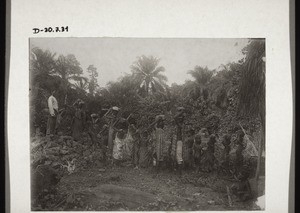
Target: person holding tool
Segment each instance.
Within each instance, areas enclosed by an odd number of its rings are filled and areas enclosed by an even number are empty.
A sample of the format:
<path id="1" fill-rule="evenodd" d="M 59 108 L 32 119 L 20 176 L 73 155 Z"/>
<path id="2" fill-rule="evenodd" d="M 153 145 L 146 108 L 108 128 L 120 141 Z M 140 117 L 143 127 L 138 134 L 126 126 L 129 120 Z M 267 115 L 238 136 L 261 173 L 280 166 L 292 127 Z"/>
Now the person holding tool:
<path id="1" fill-rule="evenodd" d="M 112 156 L 113 147 L 113 143 L 114 137 L 116 132 L 114 127 L 118 121 L 120 112 L 120 108 L 117 107 L 117 106 L 113 106 L 115 107 L 110 108 L 104 116 L 105 119 L 107 123 L 108 131 L 108 153 L 107 153 L 109 157 Z"/>

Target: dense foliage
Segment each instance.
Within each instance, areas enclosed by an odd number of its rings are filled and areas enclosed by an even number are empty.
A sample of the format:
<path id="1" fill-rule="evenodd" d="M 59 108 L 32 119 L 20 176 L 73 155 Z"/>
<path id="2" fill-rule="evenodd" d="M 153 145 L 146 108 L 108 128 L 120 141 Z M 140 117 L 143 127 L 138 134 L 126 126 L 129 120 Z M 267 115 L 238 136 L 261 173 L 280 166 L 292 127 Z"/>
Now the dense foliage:
<path id="1" fill-rule="evenodd" d="M 239 122 L 251 136 L 260 131 L 264 116 L 265 86 L 264 70 L 262 73 L 264 50 L 264 41 L 258 40 L 249 40 L 249 44 L 243 49 L 244 58 L 239 61 L 221 65 L 218 70 L 210 70 L 206 67 L 195 65 L 194 69 L 186 72 L 195 80 L 188 80 L 183 84 L 179 85 L 174 83 L 170 86 L 167 85 L 167 78 L 163 73 L 168 71 L 159 64 L 159 59 L 152 56 L 142 56 L 137 58 L 130 68 L 131 73 L 121 76 L 118 81 L 110 82 L 104 87 L 99 87 L 97 80 L 98 74 L 101 79 L 101 73 L 92 64 L 87 68 L 88 78 L 83 76 L 83 70 L 74 55 L 60 56 L 39 48 L 32 49 L 30 63 L 31 86 L 30 90 L 31 122 L 33 135 L 38 127 L 40 131 L 45 132 L 47 111 L 47 98 L 50 94 L 50 90 L 54 88 L 57 90 L 57 97 L 60 108 L 65 108 L 64 127 L 68 126 L 73 113 L 71 105 L 78 99 L 82 99 L 86 104 L 86 109 L 88 116 L 93 113 L 104 114 L 106 109 L 115 105 L 121 108 L 123 117 L 129 116 L 130 112 L 140 128 L 146 128 L 153 121 L 155 116 L 161 113 L 170 117 L 168 125 L 173 125 L 172 120 L 176 107 L 181 106 L 185 107 L 187 116 L 186 123 L 188 127 L 192 127 L 197 131 L 204 126 L 212 133 L 217 133 L 221 138 L 224 133 L 235 133 L 239 128 Z M 254 141 L 257 147 L 259 141 Z"/>

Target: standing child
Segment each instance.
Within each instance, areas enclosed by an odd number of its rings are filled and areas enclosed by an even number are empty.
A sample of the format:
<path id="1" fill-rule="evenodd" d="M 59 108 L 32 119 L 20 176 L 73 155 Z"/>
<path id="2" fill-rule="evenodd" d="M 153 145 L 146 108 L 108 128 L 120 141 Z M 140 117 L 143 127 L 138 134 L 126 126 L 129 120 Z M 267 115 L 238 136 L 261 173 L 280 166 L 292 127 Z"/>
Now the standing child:
<path id="1" fill-rule="evenodd" d="M 111 155 L 112 157 L 114 143 L 113 141 L 116 134 L 116 130 L 115 126 L 119 120 L 120 110 L 121 109 L 116 106 L 110 108 L 103 117 L 106 121 L 108 129 L 107 132 L 108 133 L 107 137 L 108 151 L 107 153 L 110 159 Z"/>
<path id="2" fill-rule="evenodd" d="M 196 168 L 196 172 L 198 173 L 200 171 L 201 165 L 202 147 L 201 144 L 201 135 L 199 134 L 198 133 L 195 137 L 193 145 L 193 158 L 194 164 Z"/>
<path id="3" fill-rule="evenodd" d="M 123 150 L 124 148 L 124 141 L 126 134 L 125 130 L 122 129 L 117 132 L 114 142 L 113 140 L 113 156 L 112 154 L 114 164 L 118 166 L 123 162 L 124 158 Z"/>
<path id="4" fill-rule="evenodd" d="M 79 140 L 84 129 L 85 128 L 86 116 L 84 108 L 84 102 L 80 101 L 79 102 L 77 105 L 76 111 L 74 116 L 73 123 L 72 136 L 74 139 L 75 140 Z"/>
<path id="5" fill-rule="evenodd" d="M 238 183 L 234 184 L 233 185 L 231 188 L 232 192 L 239 198 L 239 200 L 243 202 L 253 198 L 255 194 L 251 186 L 249 179 L 250 173 L 249 174 L 249 169 L 247 166 L 243 166 L 239 172 L 237 176 L 237 178 L 239 181 Z"/>
<path id="6" fill-rule="evenodd" d="M 176 138 L 177 145 L 176 148 L 176 160 L 177 162 L 179 175 L 183 174 L 182 173 L 183 161 L 183 132 L 184 118 L 185 116 L 183 107 L 178 107 L 177 109 L 177 113 L 175 116 L 175 121 L 177 128 L 176 133 L 177 131 Z"/>
<path id="7" fill-rule="evenodd" d="M 184 164 L 187 169 L 191 169 L 193 166 L 193 146 L 195 138 L 195 131 L 193 129 L 189 129 L 188 133 L 186 134 L 188 135 L 186 141 L 185 139 L 184 148 L 184 154 L 183 161 L 184 159 Z"/>
<path id="8" fill-rule="evenodd" d="M 244 133 L 241 131 L 238 132 L 238 137 L 237 144 L 238 146 L 236 151 L 235 168 L 235 174 L 238 175 L 238 174 L 241 170 L 244 164 L 244 159 L 243 152 L 245 148 L 245 146 L 243 142 L 244 137 Z"/>
<path id="9" fill-rule="evenodd" d="M 150 137 L 148 131 L 144 130 L 142 134 L 140 140 L 138 152 L 138 165 L 143 168 L 145 168 L 151 165 L 152 159 L 151 144 Z"/>
<path id="10" fill-rule="evenodd" d="M 215 156 L 214 154 L 215 150 L 216 136 L 213 134 L 212 134 L 209 139 L 209 140 L 207 144 L 207 149 L 204 153 L 203 159 L 202 162 L 203 168 L 205 172 L 211 172 L 214 168 L 215 160 Z"/>
<path id="11" fill-rule="evenodd" d="M 161 168 L 164 160 L 163 151 L 164 146 L 165 142 L 165 138 L 164 123 L 164 115 L 157 115 L 155 119 L 156 124 L 155 133 L 155 152 L 156 158 L 157 170 L 158 172 Z"/>
<path id="12" fill-rule="evenodd" d="M 230 149 L 231 140 L 231 136 L 228 134 L 226 134 L 223 139 L 222 143 L 224 147 L 223 154 L 223 161 L 222 165 L 224 172 L 228 172 L 229 170 L 229 155 L 231 148 Z"/>
<path id="13" fill-rule="evenodd" d="M 140 133 L 138 129 L 137 129 L 135 125 L 137 123 L 133 122 L 132 122 L 129 127 L 129 131 L 131 132 L 133 140 L 133 144 L 132 157 L 132 161 L 133 165 L 137 168 L 138 167 L 139 159 L 138 160 L 139 154 L 139 144 L 140 136 L 139 138 Z"/>

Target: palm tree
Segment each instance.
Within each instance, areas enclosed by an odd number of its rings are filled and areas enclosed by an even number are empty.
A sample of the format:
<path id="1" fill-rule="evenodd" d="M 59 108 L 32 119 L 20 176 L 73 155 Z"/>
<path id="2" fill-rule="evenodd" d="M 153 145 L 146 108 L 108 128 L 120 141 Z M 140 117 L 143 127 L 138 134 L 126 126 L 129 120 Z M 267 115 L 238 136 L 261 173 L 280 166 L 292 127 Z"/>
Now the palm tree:
<path id="1" fill-rule="evenodd" d="M 145 92 L 146 96 L 157 91 L 164 91 L 165 89 L 167 78 L 166 76 L 161 73 L 165 71 L 165 68 L 162 66 L 158 66 L 160 59 L 156 58 L 152 56 L 147 57 L 143 55 L 144 56 L 138 57 L 137 61 L 131 66 L 132 74 L 133 72 L 133 77 L 138 81 L 140 86 L 139 86 L 141 90 Z"/>
<path id="2" fill-rule="evenodd" d="M 37 96 L 41 95 L 41 91 L 43 91 L 47 90 L 46 85 L 47 81 L 53 76 L 50 76 L 54 73 L 55 63 L 55 58 L 54 60 L 55 55 L 48 50 L 45 51 L 39 48 L 36 47 L 31 50 L 30 55 L 30 82 L 31 100 L 36 100 Z"/>
<path id="3" fill-rule="evenodd" d="M 76 82 L 73 84 L 72 85 L 74 88 L 79 90 L 86 91 L 88 88 L 89 83 L 88 82 L 88 78 L 82 76 L 77 75 L 73 76 L 70 78 Z"/>
<path id="4" fill-rule="evenodd" d="M 60 55 L 56 61 L 56 71 L 59 76 L 64 80 L 68 80 L 72 75 L 77 75 L 82 74 L 83 71 L 81 67 L 80 68 L 80 63 L 79 63 L 74 55 L 70 54 L 66 56 Z"/>
<path id="5" fill-rule="evenodd" d="M 33 82 L 38 81 L 43 79 L 47 76 L 51 74 L 53 74 L 55 65 L 55 60 L 54 58 L 56 54 L 51 53 L 49 50 L 43 51 L 42 49 L 35 47 L 37 48 L 33 48 L 30 53 L 30 71 L 31 76 L 30 80 L 35 81 Z"/>
<path id="6" fill-rule="evenodd" d="M 207 84 L 208 83 L 215 72 L 214 70 L 212 71 L 207 68 L 207 67 L 195 66 L 194 70 L 189 70 L 188 73 L 189 74 L 194 78 L 199 85 L 203 85 L 203 86 Z"/>
<path id="7" fill-rule="evenodd" d="M 198 93 L 199 88 L 200 90 L 204 100 L 206 100 L 207 99 L 209 94 L 208 93 L 207 86 L 215 72 L 215 70 L 209 70 L 207 67 L 195 66 L 194 70 L 189 70 L 188 73 L 189 74 L 194 78 L 197 84 L 194 86 L 197 86 L 193 88 L 193 92 L 197 92 Z"/>
<path id="8" fill-rule="evenodd" d="M 66 104 L 67 97 L 67 93 L 71 90 L 72 85 L 69 80 L 73 79 L 75 75 L 76 76 L 79 76 L 83 71 L 81 67 L 80 68 L 80 64 L 74 55 L 70 54 L 66 56 L 62 55 L 61 55 L 57 58 L 55 68 L 56 74 L 61 77 L 62 80 L 60 86 L 60 90 L 64 93 L 60 95 Z"/>
<path id="9" fill-rule="evenodd" d="M 240 87 L 239 108 L 239 112 L 242 113 L 254 116 L 259 117 L 261 122 L 262 128 L 262 135 L 261 140 L 259 143 L 259 147 L 258 162 L 255 177 L 256 180 L 258 180 L 259 176 L 262 152 L 263 148 L 265 144 L 265 60 L 265 40 L 261 39 L 252 39 L 248 45 L 243 49 L 243 53 L 247 55 L 246 56 L 243 70 L 240 81 Z"/>

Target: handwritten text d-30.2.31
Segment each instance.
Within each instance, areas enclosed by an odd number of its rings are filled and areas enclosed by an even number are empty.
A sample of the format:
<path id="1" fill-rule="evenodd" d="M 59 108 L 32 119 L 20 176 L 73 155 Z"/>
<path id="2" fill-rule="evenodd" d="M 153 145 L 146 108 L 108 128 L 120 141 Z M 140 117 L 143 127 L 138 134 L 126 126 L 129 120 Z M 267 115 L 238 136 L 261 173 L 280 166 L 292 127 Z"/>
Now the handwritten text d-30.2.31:
<path id="1" fill-rule="evenodd" d="M 41 32 L 47 33 L 56 32 L 56 33 L 63 32 L 68 32 L 68 26 L 64 26 L 66 27 L 53 27 L 37 28 L 33 28 L 33 34 L 37 34 Z"/>

